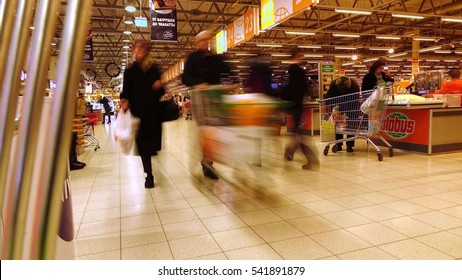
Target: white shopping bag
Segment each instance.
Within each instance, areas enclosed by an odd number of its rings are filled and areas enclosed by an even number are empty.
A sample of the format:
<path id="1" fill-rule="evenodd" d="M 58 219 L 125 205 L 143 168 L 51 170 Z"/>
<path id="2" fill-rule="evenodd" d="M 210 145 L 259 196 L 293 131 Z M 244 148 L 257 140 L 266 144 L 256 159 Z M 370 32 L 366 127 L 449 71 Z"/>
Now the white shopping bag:
<path id="1" fill-rule="evenodd" d="M 113 128 L 115 138 L 118 143 L 121 153 L 127 155 L 131 154 L 133 146 L 134 139 L 135 139 L 140 120 L 131 114 L 130 110 L 125 111 L 121 110 L 118 115 Z"/>

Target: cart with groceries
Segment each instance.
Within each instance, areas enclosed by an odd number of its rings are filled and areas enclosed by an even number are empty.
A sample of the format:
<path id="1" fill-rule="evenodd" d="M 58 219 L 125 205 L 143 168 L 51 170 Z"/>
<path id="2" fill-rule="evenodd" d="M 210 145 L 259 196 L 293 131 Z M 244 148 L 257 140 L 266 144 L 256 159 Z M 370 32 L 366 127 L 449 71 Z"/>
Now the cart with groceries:
<path id="1" fill-rule="evenodd" d="M 393 99 L 391 88 L 387 87 L 378 87 L 372 90 L 353 93 L 320 100 L 321 126 L 326 130 L 331 130 L 330 135 L 339 134 L 347 135 L 347 138 L 333 140 L 327 143 L 324 149 L 324 155 L 327 156 L 331 145 L 333 154 L 338 151 L 338 144 L 344 142 L 359 139 L 363 139 L 375 149 L 379 161 L 383 161 L 383 155 L 381 150 L 371 139 L 380 139 L 388 149 L 390 158 L 393 156 L 393 147 L 380 135 L 382 123 L 386 115 L 387 103 Z"/>

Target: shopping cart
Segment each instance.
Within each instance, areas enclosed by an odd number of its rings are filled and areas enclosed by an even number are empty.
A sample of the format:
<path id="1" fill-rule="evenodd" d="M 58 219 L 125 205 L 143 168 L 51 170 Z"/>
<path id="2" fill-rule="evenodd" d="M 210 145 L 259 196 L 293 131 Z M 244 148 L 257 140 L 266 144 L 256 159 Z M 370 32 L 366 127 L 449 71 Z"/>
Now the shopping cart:
<path id="1" fill-rule="evenodd" d="M 204 155 L 204 158 L 231 166 L 236 163 L 240 164 L 258 161 L 260 156 L 260 150 L 261 138 L 267 132 L 273 131 L 269 124 L 271 119 L 278 107 L 285 106 L 286 102 L 280 101 L 267 96 L 263 94 L 230 94 L 232 87 L 228 86 L 211 86 L 202 89 L 193 91 L 191 101 L 192 107 L 192 111 L 199 128 L 199 135 Z"/>
<path id="2" fill-rule="evenodd" d="M 84 136 L 86 141 L 85 147 L 93 147 L 94 151 L 96 151 L 101 148 L 100 147 L 98 139 L 95 136 L 94 127 L 98 120 L 97 115 L 96 113 L 87 113 L 85 118 L 83 119 L 86 123 Z"/>
<path id="3" fill-rule="evenodd" d="M 332 141 L 328 142 L 324 150 L 324 155 L 328 156 L 330 145 L 333 145 L 332 152 L 335 153 L 339 150 L 337 144 L 357 139 L 365 139 L 367 143 L 373 146 L 377 153 L 378 160 L 382 162 L 383 158 L 382 152 L 379 148 L 371 139 L 379 139 L 389 148 L 389 156 L 393 157 L 393 148 L 380 134 L 382 122 L 386 114 L 387 102 L 390 98 L 391 94 L 391 87 L 380 87 L 373 90 L 354 93 L 320 100 L 321 124 L 322 129 L 329 130 L 330 135 L 339 134 L 347 135 L 347 138 Z M 321 134 L 325 134 L 326 130 Z"/>

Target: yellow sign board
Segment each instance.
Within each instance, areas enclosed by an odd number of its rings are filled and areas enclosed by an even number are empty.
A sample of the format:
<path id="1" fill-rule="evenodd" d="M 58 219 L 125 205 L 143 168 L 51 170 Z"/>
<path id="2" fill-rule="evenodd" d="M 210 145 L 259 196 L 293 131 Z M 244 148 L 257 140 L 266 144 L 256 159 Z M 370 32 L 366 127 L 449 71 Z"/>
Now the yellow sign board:
<path id="1" fill-rule="evenodd" d="M 275 22 L 274 5 L 274 0 L 262 0 L 261 3 L 261 27 L 263 30 L 268 28 L 272 26 Z"/>
<path id="2" fill-rule="evenodd" d="M 221 30 L 216 36 L 216 50 L 217 54 L 221 54 L 227 51 L 227 39 L 225 30 Z"/>

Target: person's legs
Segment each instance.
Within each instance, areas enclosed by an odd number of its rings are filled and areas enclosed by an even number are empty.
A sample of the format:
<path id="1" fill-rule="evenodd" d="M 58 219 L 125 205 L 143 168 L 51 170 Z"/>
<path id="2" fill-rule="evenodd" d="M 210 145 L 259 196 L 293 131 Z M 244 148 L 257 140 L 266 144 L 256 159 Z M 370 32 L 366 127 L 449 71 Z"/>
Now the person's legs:
<path id="1" fill-rule="evenodd" d="M 302 112 L 302 110 L 300 109 L 296 109 L 293 111 L 294 131 L 295 135 L 291 140 L 291 141 L 286 147 L 284 157 L 286 160 L 291 161 L 293 160 L 294 154 L 297 148 L 299 143 L 299 139 L 297 139 L 299 135 L 299 129 Z"/>
<path id="2" fill-rule="evenodd" d="M 340 140 L 344 138 L 344 135 L 342 134 L 335 134 L 335 140 Z M 335 145 L 337 145 L 337 151 L 342 151 L 342 149 L 343 143 L 341 142 Z"/>
<path id="3" fill-rule="evenodd" d="M 347 148 L 347 152 L 352 153 L 350 152 L 354 152 L 353 148 L 355 144 L 355 141 L 353 140 L 348 141 L 346 142 Z M 348 138 L 352 138 L 352 136 L 347 137 L 349 136 L 346 137 Z"/>
<path id="4" fill-rule="evenodd" d="M 107 114 L 108 118 L 108 122 L 106 123 L 110 124 L 111 122 L 111 116 L 110 112 L 105 113 Z"/>
<path id="5" fill-rule="evenodd" d="M 76 132 L 72 132 L 72 140 L 70 150 L 69 161 L 70 159 L 70 169 L 72 170 L 76 170 L 84 168 L 86 165 L 85 163 L 78 161 L 77 156 L 77 134 Z"/>
<path id="6" fill-rule="evenodd" d="M 145 188 L 153 188 L 154 186 L 154 177 L 152 173 L 152 167 L 151 156 L 149 155 L 140 155 L 142 162 L 144 171 L 147 175 L 145 183 Z"/>

